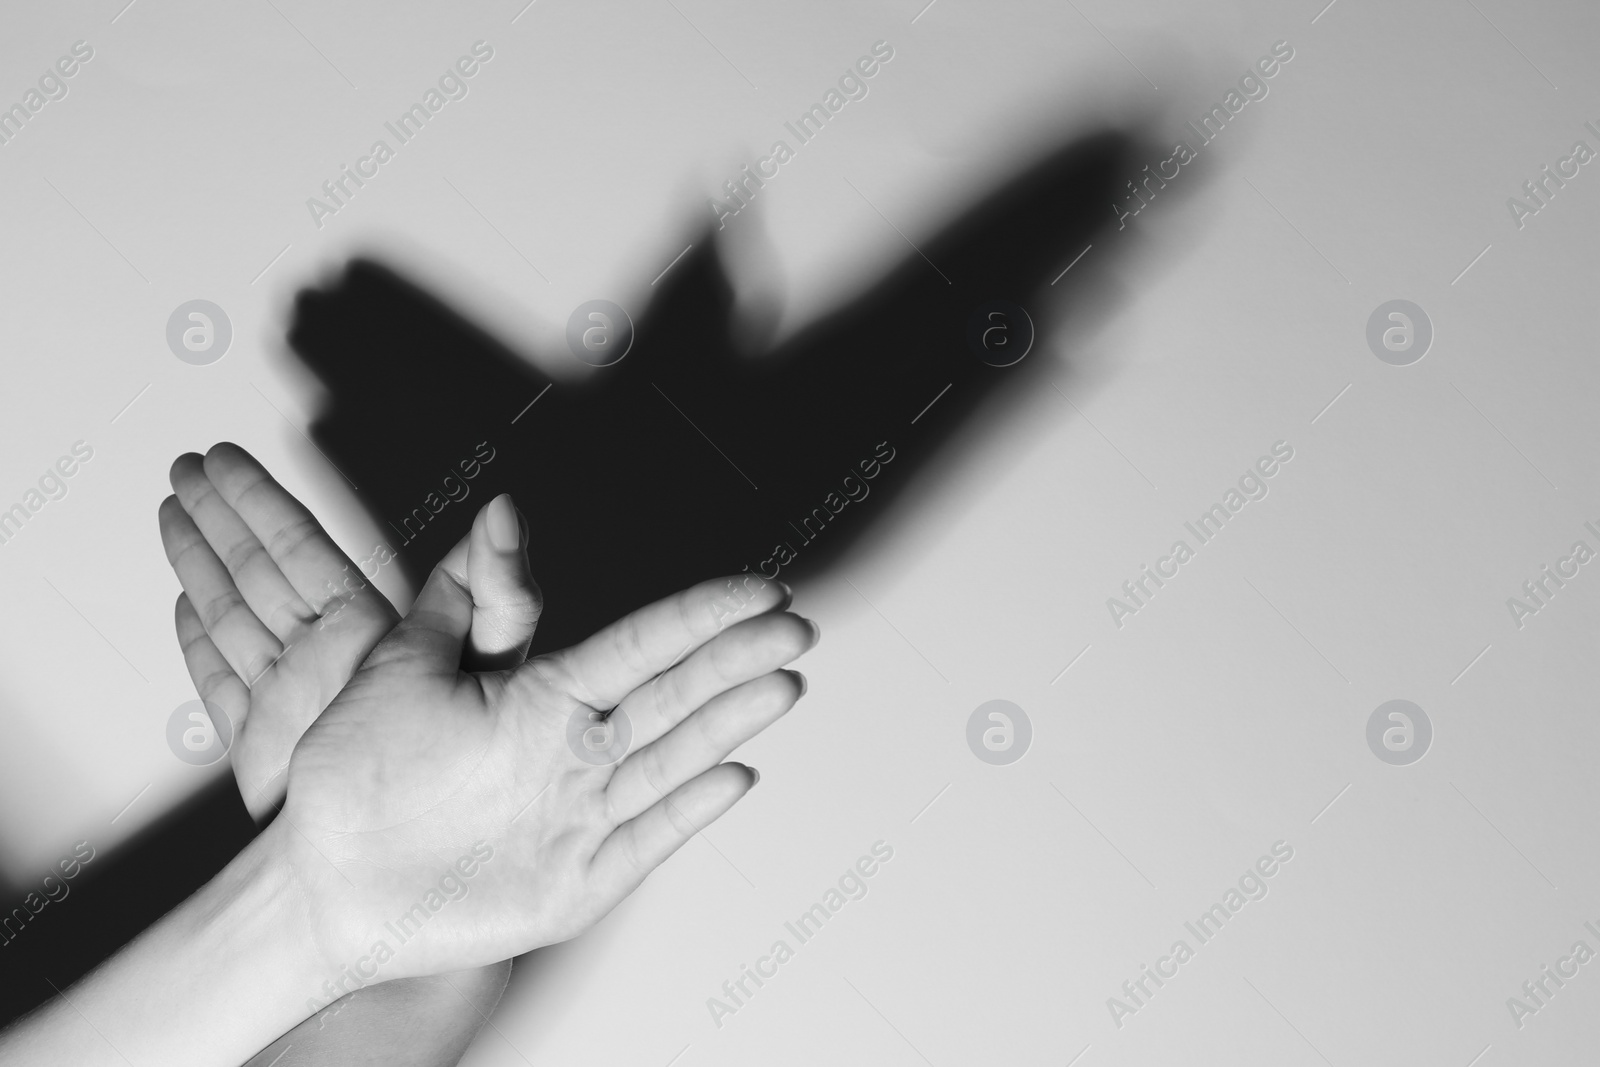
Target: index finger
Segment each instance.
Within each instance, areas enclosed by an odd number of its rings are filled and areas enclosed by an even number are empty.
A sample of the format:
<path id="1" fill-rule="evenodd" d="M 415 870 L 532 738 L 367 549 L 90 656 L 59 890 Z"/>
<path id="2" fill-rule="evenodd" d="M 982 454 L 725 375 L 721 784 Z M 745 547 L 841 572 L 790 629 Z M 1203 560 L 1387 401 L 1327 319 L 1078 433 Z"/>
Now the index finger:
<path id="1" fill-rule="evenodd" d="M 213 446 L 204 457 L 204 472 L 221 497 L 241 518 L 294 589 L 311 609 L 320 614 L 336 596 L 342 578 L 360 580 L 360 568 L 336 546 L 310 511 L 278 483 L 258 461 L 240 446 L 224 441 Z"/>
<path id="2" fill-rule="evenodd" d="M 793 595 L 786 583 L 748 573 L 704 582 L 631 613 L 576 645 L 540 659 L 561 669 L 575 698 L 596 707 L 613 707 L 629 693 L 684 658 L 729 626 L 788 605 Z"/>

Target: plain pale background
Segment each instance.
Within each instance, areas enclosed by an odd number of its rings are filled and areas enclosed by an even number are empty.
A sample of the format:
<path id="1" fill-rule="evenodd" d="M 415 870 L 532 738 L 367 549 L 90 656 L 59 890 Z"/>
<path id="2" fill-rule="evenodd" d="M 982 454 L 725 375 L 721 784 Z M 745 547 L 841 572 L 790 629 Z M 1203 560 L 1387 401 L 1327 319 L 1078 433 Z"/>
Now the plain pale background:
<path id="1" fill-rule="evenodd" d="M 80 38 L 96 56 L 1 154 L 5 379 L 0 395 L 0 502 L 9 504 L 79 438 L 96 456 L 0 555 L 1 866 L 16 895 L 80 837 L 110 848 L 219 772 L 182 765 L 165 747 L 166 716 L 193 695 L 170 629 L 175 594 L 154 521 L 172 456 L 230 438 L 252 450 L 353 549 L 373 532 L 348 490 L 302 435 L 320 400 L 284 353 L 290 299 L 361 251 L 395 260 L 553 375 L 578 373 L 560 338 L 569 310 L 597 294 L 637 305 L 703 218 L 704 200 L 882 38 L 897 56 L 739 220 L 770 237 L 793 329 L 847 298 L 1043 142 L 1138 115 L 1174 139 L 1279 39 L 1296 55 L 1166 195 L 1078 262 L 1101 312 L 1040 343 L 1029 358 L 1073 366 L 1070 400 L 1049 389 L 968 428 L 860 550 L 796 598 L 826 638 L 801 664 L 812 686 L 800 708 L 738 755 L 762 770 L 760 787 L 588 936 L 528 959 L 466 1063 L 815 1064 L 1484 1064 L 1575 1062 L 1600 1039 L 1592 963 L 1519 1031 L 1504 1002 L 1600 919 L 1593 760 L 1600 566 L 1589 566 L 1519 630 L 1505 602 L 1599 520 L 1593 307 L 1600 183 L 1588 166 L 1519 231 L 1504 202 L 1600 122 L 1594 8 L 1487 0 L 1212 5 L 925 1 L 796 4 L 760 11 L 724 0 L 427 5 L 110 0 L 0 15 L 0 102 L 10 103 Z M 1296 450 L 1271 487 L 1121 630 L 1104 603 L 1279 439 Z M 496 57 L 338 216 L 313 227 L 304 203 L 480 38 Z M 1296 856 L 1138 1015 L 1114 1027 L 1106 1003 L 1278 839 Z M 734 1017 L 715 1027 L 705 1005 L 880 838 L 895 859 Z M 1380 763 L 1364 741 L 1368 715 L 1394 697 L 1416 701 L 1434 722 L 1433 749 L 1411 767 Z M 166 316 L 196 296 L 226 308 L 236 335 L 222 362 L 192 368 L 165 347 Z M 1367 315 L 1392 297 L 1421 304 L 1436 335 L 1421 363 L 1392 368 L 1366 348 Z M 967 715 L 997 697 L 1025 708 L 1035 737 L 1021 762 L 993 768 L 966 749 Z M 927 397 L 882 414 L 889 439 Z"/>

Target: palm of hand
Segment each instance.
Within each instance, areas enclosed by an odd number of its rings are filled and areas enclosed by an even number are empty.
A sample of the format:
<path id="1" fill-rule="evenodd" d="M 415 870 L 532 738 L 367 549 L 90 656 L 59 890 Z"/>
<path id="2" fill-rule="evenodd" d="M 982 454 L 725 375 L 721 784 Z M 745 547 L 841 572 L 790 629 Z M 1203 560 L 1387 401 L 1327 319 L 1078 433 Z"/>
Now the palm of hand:
<path id="1" fill-rule="evenodd" d="M 399 622 L 399 615 L 350 558 L 342 553 L 302 503 L 286 492 L 254 458 L 235 445 L 222 443 L 203 457 L 189 453 L 172 464 L 173 495 L 161 505 L 161 539 L 185 592 L 177 601 L 175 622 L 186 663 L 202 698 L 229 718 L 236 728 L 231 755 L 241 794 L 252 815 L 262 820 L 282 802 L 291 754 L 306 729 L 334 699 L 382 637 Z M 510 666 L 522 662 L 540 610 L 540 593 L 527 568 L 526 532 L 508 498 L 501 497 L 479 511 L 471 530 L 439 564 L 476 590 L 467 659 L 490 667 Z M 501 540 L 497 546 L 490 531 L 497 524 Z"/>
<path id="2" fill-rule="evenodd" d="M 175 606 L 175 623 L 186 664 L 201 697 L 235 726 L 231 757 L 241 793 L 253 817 L 264 818 L 283 797 L 285 770 L 295 743 L 399 617 L 386 598 L 362 578 L 359 568 L 334 545 L 304 506 L 283 490 L 255 460 L 235 445 L 217 445 L 206 458 L 189 453 L 172 464 L 174 495 L 163 502 L 159 518 L 166 553 L 185 590 Z"/>
<path id="3" fill-rule="evenodd" d="M 604 792 L 615 768 L 586 764 L 565 746 L 565 722 L 582 705 L 532 672 L 511 683 L 498 676 L 416 677 L 405 670 L 363 670 L 308 732 L 294 755 L 288 804 L 282 812 L 317 853 L 305 856 L 309 874 L 320 881 L 317 897 L 328 902 L 318 918 L 323 945 L 340 945 L 334 959 L 351 962 L 380 938 L 396 949 L 396 959 L 383 969 L 386 977 L 465 969 L 571 937 L 604 914 L 621 898 L 598 888 L 591 860 L 613 828 Z M 456 863 L 465 856 L 477 860 L 470 878 Z M 408 935 L 405 949 L 383 922 Z"/>
<path id="4" fill-rule="evenodd" d="M 756 616 L 725 630 L 712 605 L 721 587 L 710 583 L 643 611 L 573 649 L 537 659 L 510 673 L 460 674 L 450 615 L 464 600 L 447 575 L 436 572 L 411 615 L 388 637 L 302 739 L 291 762 L 288 800 L 280 818 L 296 832 L 284 837 L 313 906 L 313 929 L 331 970 L 376 958 L 385 979 L 478 966 L 576 935 L 608 912 L 662 860 L 733 803 L 754 783 L 749 769 L 717 760 L 800 696 L 791 674 L 772 669 L 810 647 L 815 632 L 792 614 L 763 614 L 787 596 L 774 589 L 759 593 L 741 615 Z M 635 745 L 620 763 L 596 766 L 568 746 L 569 722 L 616 704 L 630 716 Z M 675 668 L 671 663 L 684 648 L 701 646 Z"/>
<path id="5" fill-rule="evenodd" d="M 340 692 L 341 676 L 348 677 L 352 664 L 360 662 L 399 618 L 377 590 L 369 587 L 362 594 L 376 602 L 367 610 L 347 612 L 336 624 L 325 625 L 322 618 L 301 621 L 286 629 L 284 651 L 249 688 L 249 707 L 232 748 L 233 767 L 243 796 L 250 807 L 282 800 L 282 777 L 294 748 L 318 714 Z"/>
<path id="6" fill-rule="evenodd" d="M 201 695 L 239 725 L 232 754 L 242 793 L 258 819 L 274 809 L 288 784 L 288 803 L 268 831 L 301 887 L 330 979 L 348 965 L 369 982 L 375 953 L 384 979 L 436 973 L 494 961 L 574 935 L 603 915 L 694 833 L 728 809 L 754 783 L 754 771 L 720 760 L 789 710 L 805 689 L 802 676 L 779 668 L 815 643 L 815 627 L 786 612 L 788 589 L 754 579 L 709 582 L 642 609 L 573 648 L 522 664 L 541 604 L 508 498 L 495 498 L 438 568 L 403 622 L 301 505 L 244 451 L 226 443 L 173 464 L 174 496 L 161 505 L 162 538 L 184 589 L 175 616 L 185 661 Z M 632 725 L 632 750 L 618 764 L 595 766 L 568 747 L 568 725 L 617 706 Z M 464 661 L 509 671 L 463 674 Z"/>

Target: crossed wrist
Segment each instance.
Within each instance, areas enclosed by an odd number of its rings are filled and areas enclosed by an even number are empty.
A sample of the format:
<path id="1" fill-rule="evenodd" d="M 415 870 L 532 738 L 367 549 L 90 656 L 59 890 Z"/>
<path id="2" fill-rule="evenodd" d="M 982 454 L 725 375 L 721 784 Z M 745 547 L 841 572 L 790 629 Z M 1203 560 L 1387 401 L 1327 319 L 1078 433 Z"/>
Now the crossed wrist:
<path id="1" fill-rule="evenodd" d="M 277 938 L 275 949 L 288 967 L 284 977 L 292 978 L 300 1003 L 318 991 L 329 974 L 337 971 L 346 948 L 337 923 L 332 920 L 338 893 L 334 884 L 342 878 L 337 869 L 280 813 L 231 864 L 220 877 L 236 874 L 239 899 L 233 907 L 250 909 L 244 898 L 254 898 L 260 932 Z"/>
<path id="2" fill-rule="evenodd" d="M 327 950 L 317 930 L 318 907 L 296 866 L 287 828 L 275 823 L 260 834 L 194 899 L 200 908 L 188 933 L 200 953 L 214 953 L 231 974 L 248 973 L 254 1001 L 272 1013 L 273 1038 L 312 1013 L 305 1000 L 327 970 Z"/>

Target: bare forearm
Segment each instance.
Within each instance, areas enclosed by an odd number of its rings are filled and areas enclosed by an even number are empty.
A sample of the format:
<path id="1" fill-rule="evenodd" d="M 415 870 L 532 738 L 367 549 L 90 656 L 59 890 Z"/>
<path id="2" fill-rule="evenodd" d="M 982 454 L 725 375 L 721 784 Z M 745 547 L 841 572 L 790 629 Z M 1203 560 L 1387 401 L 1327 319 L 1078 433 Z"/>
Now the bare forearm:
<path id="1" fill-rule="evenodd" d="M 510 960 L 486 967 L 443 975 L 385 982 L 353 992 L 302 1023 L 250 1059 L 248 1067 L 454 1067 L 499 1002 L 511 970 Z"/>
<path id="2" fill-rule="evenodd" d="M 307 993 L 324 967 L 315 947 L 305 901 L 295 880 L 277 858 L 276 835 L 269 831 L 256 839 L 213 880 L 87 976 L 0 1035 L 0 1061 L 10 1065 L 106 1064 L 110 1067 L 235 1067 L 308 1015 Z"/>

